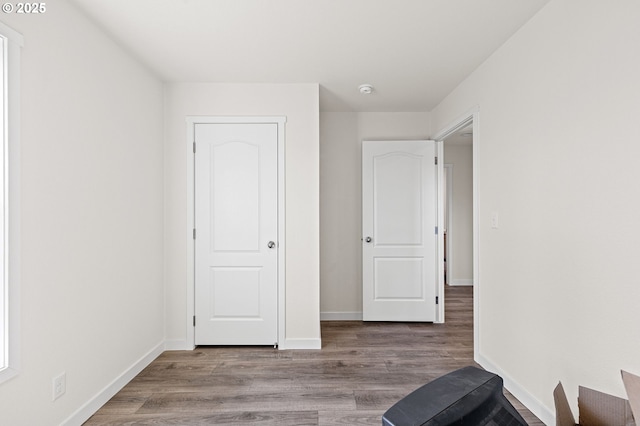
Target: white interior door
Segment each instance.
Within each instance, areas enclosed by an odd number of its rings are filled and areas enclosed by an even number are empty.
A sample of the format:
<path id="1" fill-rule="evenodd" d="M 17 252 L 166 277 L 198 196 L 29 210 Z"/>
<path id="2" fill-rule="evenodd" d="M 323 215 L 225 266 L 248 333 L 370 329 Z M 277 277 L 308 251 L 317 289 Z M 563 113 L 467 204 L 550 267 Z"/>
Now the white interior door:
<path id="1" fill-rule="evenodd" d="M 363 320 L 368 321 L 419 321 L 430 322 L 436 320 L 437 246 L 437 190 L 436 143 L 432 141 L 362 141 L 363 229 Z"/>
<path id="2" fill-rule="evenodd" d="M 274 345 L 278 340 L 278 131 L 277 123 L 208 123 L 195 125 L 195 295 L 195 345 Z"/>

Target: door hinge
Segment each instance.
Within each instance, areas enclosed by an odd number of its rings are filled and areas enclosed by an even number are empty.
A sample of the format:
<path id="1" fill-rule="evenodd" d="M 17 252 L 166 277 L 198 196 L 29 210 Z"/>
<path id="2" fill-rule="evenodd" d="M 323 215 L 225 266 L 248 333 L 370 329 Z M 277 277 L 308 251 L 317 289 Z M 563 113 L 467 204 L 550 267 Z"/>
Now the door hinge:
<path id="1" fill-rule="evenodd" d="M 439 304 L 439 298 L 440 297 L 436 296 L 436 305 Z M 195 322 L 195 318 L 194 316 L 194 320 Z"/>
<path id="2" fill-rule="evenodd" d="M 436 225 L 435 229 L 435 233 L 437 236 L 438 232 L 438 228 Z"/>
<path id="3" fill-rule="evenodd" d="M 193 232 L 193 238 L 195 241 L 196 237 L 196 230 L 194 227 Z"/>
<path id="4" fill-rule="evenodd" d="M 196 317 L 194 314 L 193 319 L 193 325 L 195 328 L 196 324 Z"/>
<path id="5" fill-rule="evenodd" d="M 196 143 L 194 140 L 193 145 L 193 153 L 196 153 Z"/>
<path id="6" fill-rule="evenodd" d="M 435 160 L 435 165 L 438 165 L 438 158 L 436 155 Z"/>

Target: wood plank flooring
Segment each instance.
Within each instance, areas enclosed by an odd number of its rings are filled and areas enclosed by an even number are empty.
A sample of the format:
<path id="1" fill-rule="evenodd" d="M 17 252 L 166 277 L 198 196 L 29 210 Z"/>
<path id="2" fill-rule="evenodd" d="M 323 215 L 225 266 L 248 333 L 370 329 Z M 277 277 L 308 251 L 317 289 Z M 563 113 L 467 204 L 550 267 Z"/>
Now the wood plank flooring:
<path id="1" fill-rule="evenodd" d="M 162 354 L 87 421 L 84 425 L 292 425 L 380 425 L 382 414 L 397 401 L 425 383 L 451 371 L 469 365 L 476 365 L 473 361 L 472 287 L 446 288 L 446 324 L 402 323 L 322 322 L 322 350 L 306 351 L 280 351 L 267 347 L 199 347 L 192 351 L 169 351 Z M 507 392 L 508 397 L 531 426 L 543 424 Z"/>

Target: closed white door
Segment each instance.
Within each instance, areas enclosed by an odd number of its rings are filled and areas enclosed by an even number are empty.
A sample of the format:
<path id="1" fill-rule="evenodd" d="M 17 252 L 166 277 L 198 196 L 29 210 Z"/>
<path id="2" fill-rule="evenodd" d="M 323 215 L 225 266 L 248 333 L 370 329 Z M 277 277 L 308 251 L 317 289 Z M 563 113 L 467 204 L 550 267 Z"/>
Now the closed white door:
<path id="1" fill-rule="evenodd" d="M 436 320 L 437 246 L 436 223 L 437 215 L 437 190 L 436 145 L 434 141 L 364 141 L 362 145 L 363 229 L 363 320 L 368 321 L 419 321 L 430 322 Z"/>
<path id="2" fill-rule="evenodd" d="M 233 123 L 215 124 L 195 124 L 195 343 L 199 345 L 274 345 L 278 339 L 278 202 L 277 198 L 278 182 L 278 127 L 276 123 L 243 124 Z"/>

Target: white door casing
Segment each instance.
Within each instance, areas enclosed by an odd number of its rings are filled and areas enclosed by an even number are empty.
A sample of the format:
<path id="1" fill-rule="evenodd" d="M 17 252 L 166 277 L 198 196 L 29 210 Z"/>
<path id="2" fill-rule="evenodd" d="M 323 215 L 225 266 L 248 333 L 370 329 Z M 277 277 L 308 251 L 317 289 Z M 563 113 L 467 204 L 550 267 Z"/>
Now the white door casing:
<path id="1" fill-rule="evenodd" d="M 214 345 L 272 345 L 278 343 L 279 301 L 279 254 L 281 246 L 279 241 L 278 162 L 278 123 L 194 123 L 194 227 L 195 231 L 194 276 L 195 344 Z"/>
<path id="2" fill-rule="evenodd" d="M 480 113 L 479 106 L 476 105 L 451 122 L 444 128 L 436 133 L 435 140 L 442 146 L 444 140 L 451 136 L 457 131 L 472 124 L 473 141 L 472 148 L 473 203 L 473 301 L 474 359 L 479 362 L 481 357 L 479 353 L 480 344 L 482 337 L 480 333 L 480 314 L 481 302 L 480 292 L 481 284 L 480 267 L 479 222 L 479 194 L 480 144 Z M 444 281 L 439 282 L 439 291 L 444 295 Z M 444 319 L 444 304 L 440 303 L 439 308 L 442 312 Z"/>
<path id="3" fill-rule="evenodd" d="M 436 286 L 439 269 L 437 263 L 437 169 L 435 162 L 437 151 L 435 141 L 362 141 L 363 227 L 363 320 L 368 321 L 419 321 L 430 322 L 436 320 Z"/>

